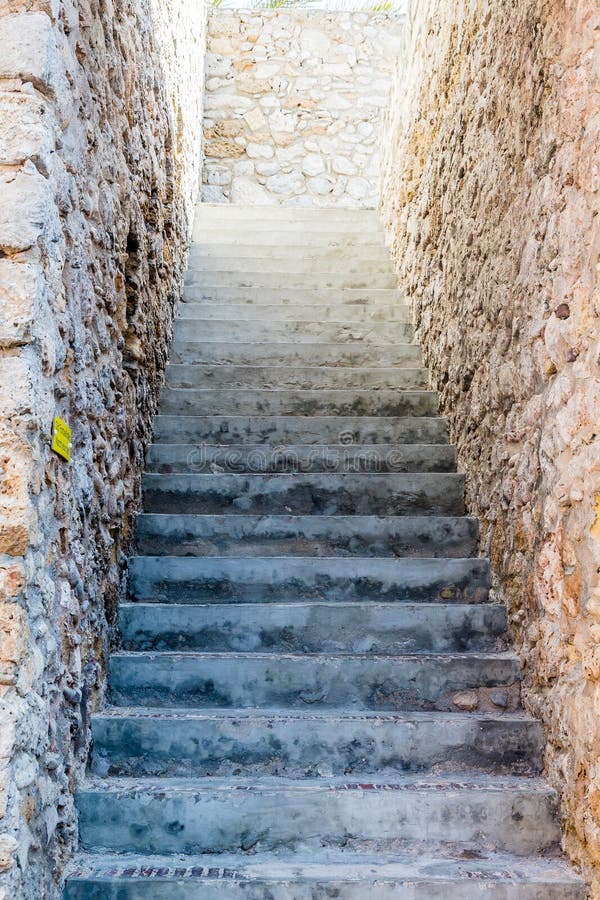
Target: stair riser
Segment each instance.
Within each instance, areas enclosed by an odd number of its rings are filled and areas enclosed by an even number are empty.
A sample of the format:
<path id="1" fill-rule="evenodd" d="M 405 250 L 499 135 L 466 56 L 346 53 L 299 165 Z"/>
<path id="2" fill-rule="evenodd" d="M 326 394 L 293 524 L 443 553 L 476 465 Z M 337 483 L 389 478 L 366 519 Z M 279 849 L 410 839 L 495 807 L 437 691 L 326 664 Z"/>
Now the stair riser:
<path id="1" fill-rule="evenodd" d="M 557 843 L 560 835 L 554 820 L 555 805 L 551 794 L 529 794 L 525 785 L 522 792 L 507 796 L 499 791 L 469 790 L 459 801 L 453 791 L 332 789 L 283 792 L 277 789 L 217 791 L 206 787 L 179 793 L 175 791 L 148 794 L 141 790 L 119 795 L 88 791 L 78 795 L 80 835 L 84 848 L 105 848 L 109 850 L 172 853 L 193 853 L 238 851 L 245 848 L 269 850 L 343 845 L 351 838 L 361 841 L 380 841 L 388 839 L 443 841 L 451 836 L 458 841 L 484 843 L 522 855 L 541 851 Z"/>
<path id="2" fill-rule="evenodd" d="M 202 273 L 207 281 L 213 272 L 230 272 L 234 278 L 246 277 L 267 271 L 283 275 L 306 275 L 314 277 L 315 273 L 323 278 L 353 275 L 363 278 L 385 276 L 394 276 L 394 268 L 389 257 L 382 253 L 359 252 L 323 254 L 298 252 L 288 254 L 278 253 L 273 257 L 262 256 L 255 251 L 254 257 L 243 256 L 238 257 L 235 250 L 229 253 L 210 254 L 192 247 L 189 259 L 188 276 Z"/>
<path id="3" fill-rule="evenodd" d="M 486 559 L 446 560 L 343 558 L 217 558 L 163 557 L 132 557 L 129 568 L 129 591 L 135 600 L 194 602 L 242 602 L 246 603 L 309 600 L 358 602 L 363 601 L 396 602 L 437 602 L 446 600 L 468 603 L 486 602 L 488 594 L 489 567 Z"/>
<path id="4" fill-rule="evenodd" d="M 339 415 L 398 416 L 435 416 L 437 412 L 437 394 L 433 392 L 418 391 L 414 392 L 394 390 L 373 391 L 331 390 L 272 390 L 216 389 L 209 386 L 204 389 L 164 388 L 161 396 L 160 411 L 162 415 L 187 415 L 192 416 L 220 414 L 225 415 L 275 415 L 326 416 Z"/>
<path id="5" fill-rule="evenodd" d="M 147 474 L 144 478 L 145 509 L 149 512 L 168 513 L 215 513 L 288 514 L 404 515 L 464 515 L 464 478 L 456 474 L 424 474 L 264 475 L 225 475 Z"/>
<path id="6" fill-rule="evenodd" d="M 195 388 L 242 389 L 257 388 L 261 389 L 338 390 L 428 390 L 428 370 L 423 368 L 363 369 L 314 367 L 310 368 L 291 368 L 280 366 L 225 366 L 169 365 L 166 371 L 167 386 L 175 388 Z"/>
<path id="7" fill-rule="evenodd" d="M 237 605 L 217 604 L 201 606 L 147 604 L 133 603 L 122 606 L 120 611 L 121 645 L 125 650 L 181 650 L 294 653 L 322 653 L 329 652 L 378 653 L 453 652 L 493 650 L 503 647 L 506 630 L 506 615 L 504 607 L 463 605 L 408 605 L 401 607 L 359 604 L 355 606 L 307 604 L 286 605 L 274 604 Z"/>
<path id="8" fill-rule="evenodd" d="M 137 551 L 143 555 L 219 556 L 328 556 L 422 557 L 467 558 L 478 554 L 478 521 L 468 518 L 432 517 L 380 518 L 376 517 L 204 516 L 174 516 L 145 514 L 137 518 Z"/>
<path id="9" fill-rule="evenodd" d="M 541 770 L 543 738 L 540 726 L 536 723 L 508 718 L 483 720 L 455 715 L 446 717 L 442 723 L 434 720 L 390 720 L 367 717 L 359 721 L 341 717 L 294 718 L 287 716 L 222 718 L 146 717 L 131 715 L 124 719 L 108 716 L 96 717 L 93 721 L 94 750 L 92 768 L 99 775 L 128 776 L 226 776 L 281 775 L 291 777 L 327 775 L 357 775 L 376 771 L 381 774 L 429 772 L 451 772 L 469 770 L 510 774 L 536 774 Z"/>
<path id="10" fill-rule="evenodd" d="M 229 259 L 234 261 L 243 260 L 253 261 L 259 259 L 265 264 L 281 260 L 305 259 L 334 261 L 381 260 L 387 265 L 391 262 L 389 252 L 380 240 L 365 241 L 364 245 L 356 235 L 350 243 L 333 239 L 324 244 L 302 242 L 297 244 L 292 241 L 283 241 L 266 243 L 262 234 L 262 239 L 251 244 L 246 241 L 234 242 L 218 242 L 204 241 L 200 243 L 192 243 L 190 250 L 190 258 L 200 265 L 206 260 L 221 258 Z"/>
<path id="11" fill-rule="evenodd" d="M 407 302 L 404 295 L 397 287 L 390 289 L 349 289 L 334 289 L 318 286 L 309 288 L 303 287 L 290 290 L 289 286 L 285 284 L 276 288 L 236 288 L 223 285 L 217 286 L 205 282 L 186 287 L 183 292 L 184 302 L 212 302 L 216 304 L 232 303 L 258 307 L 271 306 L 292 310 L 302 308 L 311 311 L 314 306 L 324 305 L 332 309 L 349 310 L 354 308 L 367 312 L 371 309 L 399 308 Z"/>
<path id="12" fill-rule="evenodd" d="M 292 321 L 323 322 L 368 323 L 387 321 L 394 322 L 411 322 L 411 314 L 407 307 L 401 303 L 367 307 L 348 303 L 309 305 L 303 305 L 299 302 L 293 305 L 255 304 L 249 302 L 227 303 L 205 301 L 195 302 L 186 299 L 179 307 L 179 315 L 183 320 L 196 319 L 225 319 L 231 321 L 253 319 L 271 323 Z"/>
<path id="13" fill-rule="evenodd" d="M 361 269 L 355 273 L 339 274 L 310 270 L 305 273 L 289 273 L 285 271 L 262 271 L 250 272 L 246 275 L 241 272 L 214 269 L 209 272 L 189 269 L 185 278 L 185 286 L 200 284 L 242 289 L 249 288 L 278 288 L 283 287 L 287 290 L 306 289 L 307 287 L 341 289 L 397 289 L 398 284 L 397 274 L 381 272 L 365 275 Z"/>
<path id="14" fill-rule="evenodd" d="M 286 285 L 286 279 L 291 279 L 293 285 L 306 288 L 306 283 L 327 287 L 343 285 L 365 287 L 371 282 L 373 287 L 398 288 L 398 277 L 389 260 L 373 259 L 361 261 L 345 260 L 341 263 L 334 259 L 307 257 L 269 260 L 265 259 L 237 259 L 233 255 L 200 259 L 195 257 L 191 260 L 185 276 L 185 284 L 229 283 L 233 286 L 252 283 L 261 284 L 266 277 L 268 286 Z M 304 285 L 298 282 L 304 280 Z"/>
<path id="15" fill-rule="evenodd" d="M 519 702 L 519 665 L 512 656 L 479 655 L 418 657 L 365 657 L 273 656 L 253 654 L 227 655 L 161 654 L 142 653 L 138 654 L 117 654 L 111 659 L 111 701 L 120 706 L 138 704 L 153 706 L 243 708 L 271 707 L 296 709 L 350 707 L 357 709 L 386 710 L 456 710 L 455 697 L 466 690 L 479 691 L 481 708 L 491 704 L 490 696 L 502 695 L 507 711 L 514 710 Z"/>
<path id="16" fill-rule="evenodd" d="M 371 249 L 378 253 L 384 243 L 384 235 L 382 231 L 371 227 L 367 228 L 360 226 L 353 229 L 340 225 L 336 227 L 317 227 L 309 229 L 288 223 L 282 223 L 277 227 L 272 226 L 260 227 L 259 223 L 252 223 L 252 239 L 255 252 L 277 251 L 284 247 L 297 247 L 300 252 L 322 252 L 335 249 L 344 250 L 354 248 L 358 250 Z M 215 250 L 216 252 L 227 251 L 236 246 L 244 246 L 248 239 L 248 227 L 241 225 L 234 227 L 227 227 L 222 223 L 217 223 L 202 233 L 198 232 L 192 243 L 192 247 L 205 251 Z"/>
<path id="17" fill-rule="evenodd" d="M 217 219 L 194 227 L 192 238 L 192 246 L 200 247 L 224 244 L 230 242 L 242 244 L 247 243 L 250 232 L 257 247 L 264 243 L 269 246 L 290 245 L 323 247 L 332 242 L 343 249 L 348 242 L 362 246 L 369 244 L 380 247 L 384 242 L 384 234 L 379 225 L 372 222 L 333 221 L 329 222 L 312 221 L 308 223 L 296 221 L 290 218 L 264 222 L 256 220 L 250 222 L 246 219 L 235 221 Z"/>
<path id="18" fill-rule="evenodd" d="M 82 878 L 67 884 L 65 900 L 199 900 L 246 900 L 329 900 L 334 897 L 338 900 L 364 900 L 368 897 L 378 900 L 586 900 L 583 888 L 577 885 L 551 883 L 525 884 L 520 882 L 493 884 L 486 880 L 476 883 L 465 881 L 423 880 L 418 883 L 412 878 L 403 881 L 388 881 L 381 879 L 346 883 L 335 881 L 301 883 L 297 881 L 243 881 L 220 879 L 203 879 L 201 883 L 189 884 L 179 880 L 168 881 L 160 878 L 148 879 L 116 879 L 106 882 Z"/>
<path id="19" fill-rule="evenodd" d="M 421 365 L 421 350 L 416 344 L 384 344 L 302 343 L 292 340 L 281 343 L 243 343 L 176 339 L 171 346 L 171 362 L 178 364 L 223 365 L 268 365 L 293 367 L 304 366 L 321 366 L 325 367 L 346 366 L 355 368 L 376 366 L 387 367 L 417 367 Z"/>
<path id="20" fill-rule="evenodd" d="M 448 445 L 404 445 L 322 446 L 312 445 L 279 447 L 264 445 L 234 445 L 230 446 L 171 444 L 152 444 L 146 458 L 146 471 L 153 473 L 239 473 L 244 474 L 291 473 L 295 472 L 316 473 L 448 473 L 456 471 L 456 449 Z"/>
<path id="21" fill-rule="evenodd" d="M 233 345 L 241 341 L 245 343 L 271 344 L 281 342 L 316 344 L 338 344 L 363 342 L 367 344 L 396 344 L 411 343 L 414 333 L 414 327 L 408 322 L 374 322 L 349 324 L 336 322 L 323 323 L 308 321 L 265 322 L 261 321 L 234 321 L 209 319 L 179 318 L 175 320 L 174 332 L 175 340 L 184 340 L 188 342 L 229 342 Z"/>
<path id="22" fill-rule="evenodd" d="M 310 420 L 300 417 L 253 417 L 216 415 L 204 417 L 158 416 L 155 420 L 155 439 L 170 444 L 203 443 L 225 446 L 251 444 L 306 446 L 337 445 L 333 448 L 346 460 L 356 446 L 368 445 L 374 451 L 395 452 L 395 445 L 425 444 L 442 445 L 447 444 L 447 424 L 444 418 L 409 417 L 388 419 L 373 417 L 316 417 Z M 261 448 L 263 455 L 272 452 L 268 446 Z M 454 450 L 448 446 L 447 452 L 454 454 Z"/>

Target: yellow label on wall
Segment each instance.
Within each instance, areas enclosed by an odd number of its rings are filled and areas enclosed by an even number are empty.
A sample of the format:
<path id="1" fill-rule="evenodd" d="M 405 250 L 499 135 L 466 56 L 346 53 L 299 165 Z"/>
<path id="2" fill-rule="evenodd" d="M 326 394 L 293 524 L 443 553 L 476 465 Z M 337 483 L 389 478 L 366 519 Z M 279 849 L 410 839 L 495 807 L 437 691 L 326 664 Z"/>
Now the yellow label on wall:
<path id="1" fill-rule="evenodd" d="M 67 461 L 69 461 L 71 453 L 71 441 L 72 431 L 66 422 L 56 416 L 53 421 L 53 432 L 51 449 Z"/>

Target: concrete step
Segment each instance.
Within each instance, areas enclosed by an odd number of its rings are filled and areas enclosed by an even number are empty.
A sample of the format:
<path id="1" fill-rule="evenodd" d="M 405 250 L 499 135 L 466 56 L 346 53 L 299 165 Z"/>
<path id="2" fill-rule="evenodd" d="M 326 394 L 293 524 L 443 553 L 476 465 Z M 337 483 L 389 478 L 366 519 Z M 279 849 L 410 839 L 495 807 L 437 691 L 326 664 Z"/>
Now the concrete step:
<path id="1" fill-rule="evenodd" d="M 428 603 L 387 604 L 374 601 L 354 603 L 340 602 L 330 603 L 309 601 L 288 603 L 219 603 L 195 604 L 127 603 L 120 607 L 121 646 L 127 650 L 191 650 L 225 652 L 310 653 L 390 653 L 492 651 L 506 648 L 506 612 L 504 607 L 490 604 Z"/>
<path id="2" fill-rule="evenodd" d="M 438 410 L 438 392 L 429 391 L 375 390 L 353 389 L 345 390 L 324 388 L 311 390 L 276 388 L 201 388 L 178 388 L 166 386 L 162 389 L 159 410 L 162 415 L 176 415 L 199 416 L 217 413 L 221 415 L 255 415 L 338 416 L 361 415 L 392 417 L 409 416 L 434 417 Z"/>
<path id="3" fill-rule="evenodd" d="M 348 783 L 344 778 L 294 780 L 281 778 L 243 779 L 124 779 L 90 780 L 76 797 L 82 847 L 124 852 L 199 853 L 252 851 L 258 852 L 344 846 L 351 838 L 360 843 L 394 840 L 441 842 L 448 841 L 484 843 L 490 848 L 522 855 L 538 853 L 555 846 L 561 835 L 555 820 L 556 800 L 553 790 L 537 779 L 483 776 L 460 779 L 444 777 L 371 779 L 369 784 Z"/>
<path id="4" fill-rule="evenodd" d="M 275 250 L 282 246 L 297 246 L 299 250 L 313 248 L 320 251 L 326 248 L 337 248 L 344 249 L 348 247 L 363 248 L 367 246 L 378 249 L 385 245 L 385 233 L 379 228 L 356 228 L 344 227 L 343 223 L 334 228 L 314 223 L 310 230 L 302 225 L 281 222 L 277 227 L 267 224 L 259 228 L 259 223 L 255 223 L 252 229 L 252 237 L 253 245 L 258 251 L 271 249 Z M 195 230 L 191 246 L 202 248 L 219 247 L 228 247 L 232 245 L 245 245 L 248 240 L 248 229 L 243 225 L 228 225 L 222 222 L 218 222 L 208 229 L 204 228 L 202 232 Z"/>
<path id="5" fill-rule="evenodd" d="M 93 738 L 92 773 L 101 776 L 242 776 L 279 775 L 295 778 L 360 775 L 377 772 L 381 775 L 426 772 L 447 773 L 465 770 L 520 775 L 538 774 L 542 769 L 543 732 L 539 723 L 523 714 L 394 713 L 244 710 L 197 711 L 157 708 L 110 708 L 92 720 Z"/>
<path id="6" fill-rule="evenodd" d="M 186 278 L 199 274 L 210 280 L 212 272 L 229 273 L 233 278 L 248 277 L 258 274 L 269 273 L 290 276 L 308 276 L 312 278 L 337 278 L 350 275 L 360 278 L 365 283 L 364 279 L 387 277 L 395 279 L 392 286 L 397 286 L 398 279 L 391 261 L 388 255 L 367 256 L 362 252 L 357 254 L 339 251 L 330 255 L 323 255 L 296 253 L 285 256 L 279 254 L 272 259 L 255 255 L 253 258 L 238 258 L 234 252 L 212 257 L 193 248 L 190 252 Z"/>
<path id="7" fill-rule="evenodd" d="M 147 454 L 146 467 L 149 472 L 182 473 L 280 473 L 303 472 L 307 473 L 410 472 L 454 472 L 456 467 L 456 452 L 454 446 L 427 444 L 386 445 L 287 445 L 243 445 L 175 444 L 159 443 L 150 446 Z"/>
<path id="8" fill-rule="evenodd" d="M 174 324 L 174 338 L 188 342 L 199 341 L 235 342 L 242 341 L 246 343 L 271 344 L 294 342 L 313 345 L 318 344 L 338 344 L 363 342 L 378 345 L 383 344 L 410 343 L 415 332 L 412 324 L 405 322 L 367 322 L 361 323 L 293 321 L 271 321 L 244 320 L 177 318 Z"/>
<path id="9" fill-rule="evenodd" d="M 257 366 L 210 366 L 169 364 L 166 370 L 166 382 L 169 387 L 184 388 L 257 389 L 342 390 L 424 390 L 428 388 L 429 374 L 426 368 L 377 368 Z"/>
<path id="10" fill-rule="evenodd" d="M 288 221 L 282 221 L 278 223 L 267 222 L 263 223 L 255 222 L 252 226 L 252 239 L 257 248 L 264 246 L 274 247 L 295 244 L 300 248 L 313 247 L 320 249 L 331 245 L 343 248 L 349 245 L 380 247 L 385 245 L 385 234 L 380 228 L 348 223 L 322 223 L 316 222 L 309 228 L 304 225 Z M 197 247 L 218 246 L 248 243 L 248 227 L 242 223 L 215 222 L 202 230 L 194 226 L 191 246 Z"/>
<path id="11" fill-rule="evenodd" d="M 465 517 L 406 516 L 402 517 L 352 516 L 317 516 L 183 515 L 145 514 L 137 517 L 136 532 L 138 552 L 145 555 L 200 556 L 260 556 L 391 557 L 466 558 L 477 555 L 479 535 L 477 519 Z"/>
<path id="12" fill-rule="evenodd" d="M 177 337 L 171 347 L 171 362 L 176 364 L 243 365 L 287 366 L 362 367 L 411 367 L 420 366 L 422 362 L 421 350 L 418 345 L 406 343 L 391 344 L 377 344 L 373 342 L 315 343 L 288 341 L 258 343 L 208 340 L 204 341 Z"/>
<path id="13" fill-rule="evenodd" d="M 280 254 L 295 248 L 300 255 L 309 254 L 323 254 L 330 251 L 346 254 L 353 249 L 366 253 L 372 250 L 378 255 L 385 253 L 388 260 L 390 256 L 384 231 L 377 227 L 367 227 L 350 223 L 315 223 L 313 227 L 287 221 L 258 223 L 252 226 L 251 246 L 249 242 L 248 228 L 242 223 L 215 222 L 210 228 L 202 233 L 195 230 L 190 247 L 194 252 L 202 252 L 212 249 L 229 252 L 232 245 L 248 248 L 248 258 L 252 258 L 252 248 L 255 255 L 267 254 L 270 249 L 275 254 Z"/>
<path id="14" fill-rule="evenodd" d="M 287 416 L 227 416 L 215 415 L 202 417 L 170 416 L 157 416 L 155 420 L 155 440 L 170 444 L 193 443 L 208 443 L 222 446 L 267 444 L 274 447 L 306 445 L 312 446 L 333 445 L 340 451 L 350 450 L 354 446 L 368 445 L 372 447 L 393 449 L 399 445 L 431 444 L 436 445 L 447 444 L 447 421 L 441 417 L 399 417 L 321 416 L 315 417 Z"/>
<path id="15" fill-rule="evenodd" d="M 186 513 L 314 514 L 327 515 L 339 514 L 352 515 L 464 515 L 464 476 L 454 473 L 374 473 L 336 474 L 189 474 L 181 473 L 169 475 L 147 473 L 143 480 L 145 510 L 149 512 Z"/>
<path id="16" fill-rule="evenodd" d="M 526 859 L 479 850 L 473 860 L 465 853 L 431 855 L 434 848 L 425 848 L 413 856 L 407 855 L 406 848 L 400 853 L 368 856 L 347 850 L 334 854 L 323 851 L 275 857 L 271 854 L 204 856 L 200 859 L 125 855 L 80 854 L 69 869 L 64 900 L 199 900 L 310 900 L 364 900 L 368 897 L 374 900 L 585 900 L 587 893 L 584 885 L 565 864 L 555 859 L 534 858 Z"/>
<path id="17" fill-rule="evenodd" d="M 110 698 L 115 705 L 134 705 L 200 707 L 346 708 L 380 710 L 461 710 L 466 695 L 472 708 L 499 710 L 497 700 L 505 711 L 514 711 L 520 704 L 520 666 L 517 657 L 510 653 L 484 653 L 392 655 L 258 653 L 178 652 L 119 652 L 110 657 Z"/>
<path id="18" fill-rule="evenodd" d="M 256 234 L 265 229 L 271 229 L 276 236 L 282 227 L 294 228 L 299 234 L 310 234 L 313 230 L 341 232 L 352 231 L 362 233 L 380 234 L 383 242 L 383 232 L 380 220 L 376 211 L 366 209 L 356 210 L 321 208 L 277 207 L 241 207 L 229 205 L 200 204 L 195 212 L 193 241 L 202 241 L 205 233 L 224 226 L 237 231 L 241 237 L 254 239 Z"/>
<path id="19" fill-rule="evenodd" d="M 398 276 L 394 271 L 366 273 L 361 267 L 354 271 L 337 273 L 312 269 L 295 273 L 291 273 L 285 270 L 258 270 L 245 275 L 243 271 L 237 272 L 226 269 L 211 269 L 211 271 L 189 269 L 186 274 L 185 285 L 206 284 L 240 289 L 265 288 L 276 289 L 282 287 L 291 290 L 311 288 L 354 289 L 371 289 L 375 288 L 398 289 Z"/>
<path id="20" fill-rule="evenodd" d="M 264 305 L 304 309 L 311 306 L 322 305 L 332 308 L 346 309 L 352 307 L 365 309 L 407 305 L 404 295 L 399 289 L 378 289 L 374 288 L 362 289 L 300 288 L 292 290 L 286 285 L 273 289 L 246 288 L 242 289 L 225 286 L 217 286 L 206 283 L 185 287 L 183 297 L 186 302 L 238 303 L 250 306 L 255 305 L 260 307 Z"/>
<path id="21" fill-rule="evenodd" d="M 234 602 L 251 603 L 307 600 L 338 601 L 413 602 L 435 602 L 451 600 L 466 603 L 478 603 L 488 600 L 489 564 L 487 559 L 417 559 L 314 557 L 223 557 L 133 556 L 129 565 L 129 590 L 134 600 L 223 603 Z"/>
<path id="22" fill-rule="evenodd" d="M 387 321 L 402 322 L 411 322 L 411 313 L 408 307 L 399 301 L 395 304 L 383 304 L 369 306 L 349 303 L 313 304 L 302 306 L 296 303 L 287 305 L 247 302 L 229 303 L 207 300 L 193 301 L 184 299 L 178 309 L 178 314 L 181 319 L 224 319 L 228 321 L 255 319 L 266 322 L 297 321 L 364 323 Z"/>
<path id="23" fill-rule="evenodd" d="M 258 242 L 248 243 L 248 236 L 241 235 L 237 243 L 192 243 L 190 250 L 190 259 L 200 264 L 206 259 L 223 258 L 252 261 L 258 259 L 265 261 L 300 259 L 349 261 L 382 261 L 387 265 L 391 264 L 390 254 L 380 235 L 376 234 L 377 242 L 363 244 L 358 240 L 347 246 L 341 239 L 333 246 L 306 245 L 283 240 L 269 244 Z"/>

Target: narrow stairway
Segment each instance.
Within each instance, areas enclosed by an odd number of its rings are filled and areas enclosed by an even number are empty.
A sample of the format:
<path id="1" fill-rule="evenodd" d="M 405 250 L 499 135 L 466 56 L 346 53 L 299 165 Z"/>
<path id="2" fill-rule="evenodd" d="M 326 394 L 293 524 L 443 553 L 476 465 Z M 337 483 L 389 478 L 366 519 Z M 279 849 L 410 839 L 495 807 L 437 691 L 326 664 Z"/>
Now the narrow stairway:
<path id="1" fill-rule="evenodd" d="M 583 900 L 586 890 L 560 857 L 556 796 L 541 777 L 542 729 L 520 709 L 519 662 L 506 643 L 506 612 L 488 597 L 488 561 L 478 556 L 478 523 L 464 514 L 464 485 L 420 355 L 375 212 L 199 207 L 190 264 L 144 483 L 144 513 L 138 518 L 138 555 L 130 561 L 129 600 L 121 608 L 121 649 L 111 657 L 110 707 L 94 718 L 92 772 L 77 798 L 81 847 L 64 889 L 67 900 L 176 900 L 238 898 L 242 900 L 388 900 Z"/>

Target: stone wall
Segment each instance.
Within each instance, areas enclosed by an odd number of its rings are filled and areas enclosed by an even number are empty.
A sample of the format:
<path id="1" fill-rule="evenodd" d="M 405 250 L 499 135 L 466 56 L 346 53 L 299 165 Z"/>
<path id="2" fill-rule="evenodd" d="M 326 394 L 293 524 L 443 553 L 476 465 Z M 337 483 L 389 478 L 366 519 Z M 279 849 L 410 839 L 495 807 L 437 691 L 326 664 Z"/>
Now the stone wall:
<path id="1" fill-rule="evenodd" d="M 35 900 L 57 896 L 61 871 L 76 839 L 73 795 L 87 756 L 89 711 L 102 700 L 107 649 L 114 622 L 145 447 L 148 439 L 186 257 L 186 245 L 199 171 L 204 36 L 202 4 L 179 0 L 0 0 L 0 495 L 0 899 Z M 73 427 L 72 461 L 67 464 L 50 450 L 52 419 L 58 413 Z"/>
<path id="2" fill-rule="evenodd" d="M 598 50 L 600 11 L 595 0 L 473 0 L 455 5 L 440 0 L 418 0 L 412 17 L 412 45 L 399 72 L 389 119 L 382 206 L 401 280 L 413 302 L 418 331 L 468 479 L 468 508 L 482 519 L 483 551 L 491 554 L 496 595 L 506 602 L 526 674 L 526 703 L 545 723 L 548 739 L 547 770 L 562 797 L 566 847 L 573 859 L 594 868 L 594 897 L 600 897 L 600 408 L 599 252 L 600 248 L 600 78 Z"/>
<path id="3" fill-rule="evenodd" d="M 388 13 L 329 12 L 298 9 L 269 11 L 213 11 L 209 18 L 204 134 L 205 152 L 203 199 L 209 202 L 267 205 L 279 204 L 359 207 L 376 205 L 380 165 L 380 124 L 383 110 L 387 104 L 392 73 L 404 20 Z"/>

